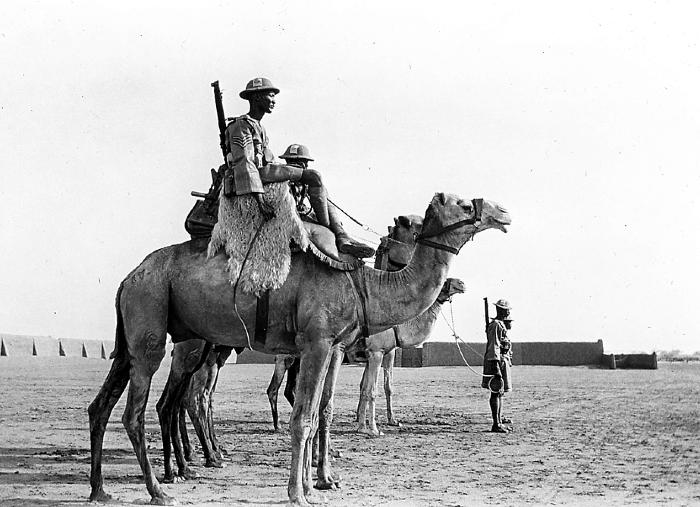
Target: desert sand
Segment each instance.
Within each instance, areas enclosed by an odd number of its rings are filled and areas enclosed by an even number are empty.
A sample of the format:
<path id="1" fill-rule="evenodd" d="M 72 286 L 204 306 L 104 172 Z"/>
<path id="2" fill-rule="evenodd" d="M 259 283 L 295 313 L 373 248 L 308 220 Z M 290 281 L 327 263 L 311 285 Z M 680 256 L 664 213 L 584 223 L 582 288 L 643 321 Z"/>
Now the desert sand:
<path id="1" fill-rule="evenodd" d="M 605 370 L 582 367 L 515 366 L 513 372 L 515 389 L 505 397 L 505 413 L 515 421 L 513 434 L 491 434 L 486 390 L 479 388 L 479 378 L 463 367 L 395 368 L 395 410 L 403 424 L 400 428 L 386 426 L 383 393 L 378 400 L 378 420 L 385 435 L 374 439 L 355 433 L 354 413 L 362 369 L 357 366 L 342 366 L 332 433 L 333 446 L 343 454 L 334 461 L 334 470 L 342 476 L 342 489 L 318 493 L 317 498 L 332 506 L 379 505 L 608 505 L 631 504 L 700 505 L 700 364 L 662 363 L 657 371 Z M 2 357 L 0 365 L 0 505 L 88 505 L 90 460 L 87 407 L 97 392 L 109 367 L 109 361 L 77 358 Z M 166 493 L 177 498 L 181 505 L 284 505 L 290 457 L 288 430 L 274 433 L 265 391 L 273 369 L 271 365 L 229 365 L 222 370 L 216 400 L 217 436 L 227 451 L 225 469 L 204 468 L 198 458 L 194 467 L 201 477 L 183 483 L 163 485 Z M 120 421 L 126 394 L 113 411 L 106 436 L 104 460 L 105 490 L 125 504 L 145 504 L 149 499 L 131 445 Z M 162 474 L 162 454 L 155 406 L 168 372 L 165 361 L 154 380 L 145 424 L 153 466 Z M 280 395 L 280 418 L 286 423 L 291 409 Z"/>

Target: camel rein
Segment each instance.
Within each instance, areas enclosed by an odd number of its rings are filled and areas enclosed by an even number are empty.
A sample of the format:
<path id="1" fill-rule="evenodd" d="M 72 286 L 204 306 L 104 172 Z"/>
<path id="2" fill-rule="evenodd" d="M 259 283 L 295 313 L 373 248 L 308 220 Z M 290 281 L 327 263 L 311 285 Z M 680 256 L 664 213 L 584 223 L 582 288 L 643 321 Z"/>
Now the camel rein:
<path id="1" fill-rule="evenodd" d="M 447 319 L 442 311 L 442 307 L 440 310 L 442 316 L 455 339 L 455 343 L 462 360 L 471 372 L 480 377 L 491 378 L 495 377 L 495 375 L 488 375 L 475 371 L 469 364 L 460 348 L 460 342 L 477 354 L 480 354 L 475 350 L 466 342 L 459 337 L 456 332 L 454 322 L 454 318 L 452 302 L 451 296 L 448 300 L 450 304 L 450 311 L 451 323 Z M 491 381 L 489 381 L 489 390 L 495 394 L 499 394 L 501 390 L 494 390 L 491 385 Z"/>
<path id="2" fill-rule="evenodd" d="M 455 255 L 459 253 L 460 249 L 447 245 L 442 244 L 428 239 L 459 228 L 468 225 L 473 225 L 481 220 L 483 205 L 483 199 L 472 199 L 472 204 L 475 211 L 474 216 L 475 217 L 462 220 L 452 224 L 447 225 L 435 232 L 428 233 L 426 232 L 422 232 L 416 236 L 416 243 L 420 243 L 433 248 L 449 252 Z"/>

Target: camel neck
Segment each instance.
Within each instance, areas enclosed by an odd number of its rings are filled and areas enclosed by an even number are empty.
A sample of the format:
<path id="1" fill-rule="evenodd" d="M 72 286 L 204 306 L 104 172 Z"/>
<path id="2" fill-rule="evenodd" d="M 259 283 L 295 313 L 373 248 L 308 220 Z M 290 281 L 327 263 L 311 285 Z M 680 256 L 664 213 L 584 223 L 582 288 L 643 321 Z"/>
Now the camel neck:
<path id="1" fill-rule="evenodd" d="M 367 319 L 371 334 L 385 330 L 414 318 L 426 311 L 436 300 L 446 279 L 450 265 L 455 256 L 451 253 L 418 244 L 408 265 L 399 271 L 390 272 L 377 270 L 367 267 L 363 269 L 367 288 Z"/>
<path id="2" fill-rule="evenodd" d="M 435 326 L 442 303 L 436 300 L 426 311 L 413 319 L 405 323 L 398 326 L 397 330 L 399 341 L 402 347 L 417 347 L 424 343 L 429 338 L 432 331 Z"/>

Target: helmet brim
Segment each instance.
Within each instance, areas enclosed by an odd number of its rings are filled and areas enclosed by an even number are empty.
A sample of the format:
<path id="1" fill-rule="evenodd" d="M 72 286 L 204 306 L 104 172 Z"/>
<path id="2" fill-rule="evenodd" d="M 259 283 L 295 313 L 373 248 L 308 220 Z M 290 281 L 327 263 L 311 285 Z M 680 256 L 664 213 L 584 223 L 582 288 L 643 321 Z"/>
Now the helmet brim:
<path id="1" fill-rule="evenodd" d="M 277 95 L 281 91 L 275 87 L 261 87 L 259 88 L 251 89 L 247 89 L 240 92 L 239 95 L 242 99 L 248 99 L 252 95 L 256 93 L 263 92 L 274 91 Z"/>
<path id="2" fill-rule="evenodd" d="M 286 161 L 300 160 L 309 161 L 314 161 L 314 159 L 313 158 L 301 157 L 287 157 L 282 156 L 278 157 Z"/>

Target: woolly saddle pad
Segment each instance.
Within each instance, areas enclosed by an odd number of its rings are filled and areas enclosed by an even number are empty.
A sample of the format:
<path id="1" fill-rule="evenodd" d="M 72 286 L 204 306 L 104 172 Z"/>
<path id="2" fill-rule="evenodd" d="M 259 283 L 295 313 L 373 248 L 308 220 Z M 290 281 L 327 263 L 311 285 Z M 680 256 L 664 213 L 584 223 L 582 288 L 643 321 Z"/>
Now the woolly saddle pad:
<path id="1" fill-rule="evenodd" d="M 309 242 L 308 236 L 296 210 L 294 201 L 286 181 L 265 185 L 264 199 L 275 209 L 275 217 L 265 224 L 253 195 L 226 197 L 221 193 L 217 222 L 213 229 L 208 248 L 208 256 L 212 257 L 222 248 L 228 256 L 229 279 L 233 285 L 238 279 L 238 287 L 244 291 L 257 296 L 269 289 L 277 289 L 281 287 L 289 274 L 291 259 L 290 242 L 292 241 L 303 250 L 307 249 Z M 253 244 L 253 239 L 259 227 L 260 231 Z"/>

